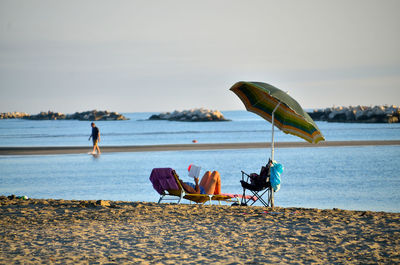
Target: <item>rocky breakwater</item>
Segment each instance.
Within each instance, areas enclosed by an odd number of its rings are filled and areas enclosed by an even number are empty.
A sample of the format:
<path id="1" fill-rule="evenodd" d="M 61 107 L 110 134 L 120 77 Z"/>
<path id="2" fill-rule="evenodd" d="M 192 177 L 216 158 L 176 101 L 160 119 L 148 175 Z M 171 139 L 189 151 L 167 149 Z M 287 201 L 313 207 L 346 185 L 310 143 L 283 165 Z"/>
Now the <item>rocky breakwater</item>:
<path id="1" fill-rule="evenodd" d="M 158 114 L 153 115 L 148 119 L 151 120 L 166 120 L 173 121 L 194 122 L 217 121 L 231 121 L 227 119 L 226 119 L 220 111 L 214 110 L 210 110 L 201 108 L 199 109 L 195 109 L 179 111 L 170 112 L 166 112 Z"/>
<path id="2" fill-rule="evenodd" d="M 361 123 L 398 123 L 400 119 L 400 107 L 394 106 L 395 105 L 389 106 L 376 106 L 372 107 L 362 106 L 338 107 L 329 108 L 323 109 L 318 109 L 308 113 L 314 120 L 319 121 L 338 122 Z"/>
<path id="3" fill-rule="evenodd" d="M 39 114 L 33 115 L 29 115 L 25 117 L 23 117 L 23 119 L 34 120 L 62 120 L 66 119 L 66 115 L 62 113 L 58 112 L 55 112 L 49 111 L 47 112 L 40 112 Z"/>
<path id="4" fill-rule="evenodd" d="M 4 113 L 0 114 L 0 119 L 8 119 L 13 118 L 33 120 L 70 120 L 93 121 L 100 121 L 123 120 L 127 120 L 126 117 L 116 112 L 91 110 L 93 111 L 78 112 L 71 114 L 65 114 L 58 112 L 54 112 L 50 111 L 46 112 L 40 112 L 39 114 L 33 115 L 28 114 L 24 113 L 14 112 L 21 115 L 13 114 L 15 115 L 10 115 L 6 113 L 8 115 L 4 115 Z"/>
<path id="5" fill-rule="evenodd" d="M 75 114 L 70 114 L 66 116 L 66 119 L 73 119 L 85 121 L 101 121 L 122 120 L 129 120 L 124 116 L 116 112 L 105 111 L 101 111 L 93 110 L 94 111 L 79 112 L 73 113 Z"/>

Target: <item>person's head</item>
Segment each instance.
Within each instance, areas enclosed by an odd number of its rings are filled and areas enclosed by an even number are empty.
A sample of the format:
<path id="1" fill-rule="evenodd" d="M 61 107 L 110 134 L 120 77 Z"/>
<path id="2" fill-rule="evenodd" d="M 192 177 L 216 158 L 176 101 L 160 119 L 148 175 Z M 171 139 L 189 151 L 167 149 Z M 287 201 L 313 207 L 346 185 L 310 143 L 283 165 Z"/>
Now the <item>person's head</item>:
<path id="1" fill-rule="evenodd" d="M 95 127 L 95 123 L 92 122 L 91 125 L 91 127 Z"/>

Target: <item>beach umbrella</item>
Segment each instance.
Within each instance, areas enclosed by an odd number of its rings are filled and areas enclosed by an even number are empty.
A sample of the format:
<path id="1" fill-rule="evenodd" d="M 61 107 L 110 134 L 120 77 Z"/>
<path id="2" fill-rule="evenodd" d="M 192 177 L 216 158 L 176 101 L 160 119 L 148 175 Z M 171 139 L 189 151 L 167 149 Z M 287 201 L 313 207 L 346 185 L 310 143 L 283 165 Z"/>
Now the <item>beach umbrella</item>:
<path id="1" fill-rule="evenodd" d="M 257 114 L 268 121 L 272 123 L 271 157 L 271 160 L 274 160 L 274 125 L 285 133 L 297 136 L 311 143 L 315 144 L 321 141 L 325 140 L 322 134 L 313 120 L 302 108 L 299 103 L 285 92 L 269 84 L 258 82 L 249 82 L 241 81 L 234 84 L 230 89 L 232 91 L 239 97 L 244 104 L 247 110 Z M 272 199 L 271 200 L 273 207 L 273 191 L 271 190 Z"/>

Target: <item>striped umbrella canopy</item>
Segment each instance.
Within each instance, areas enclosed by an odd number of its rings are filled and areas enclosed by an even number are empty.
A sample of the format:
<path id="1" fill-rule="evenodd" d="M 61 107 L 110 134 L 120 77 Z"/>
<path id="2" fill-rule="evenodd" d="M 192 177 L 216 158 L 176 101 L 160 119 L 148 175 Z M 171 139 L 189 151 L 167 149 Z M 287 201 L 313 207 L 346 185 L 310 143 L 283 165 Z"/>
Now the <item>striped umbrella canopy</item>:
<path id="1" fill-rule="evenodd" d="M 271 85 L 260 82 L 248 82 L 240 81 L 233 85 L 230 89 L 232 91 L 239 97 L 244 104 L 247 110 L 257 114 L 273 124 L 272 129 L 274 125 L 285 133 L 295 135 L 311 143 L 316 143 L 325 140 L 320 130 L 312 119 L 302 108 L 298 102 L 291 97 L 285 92 Z"/>

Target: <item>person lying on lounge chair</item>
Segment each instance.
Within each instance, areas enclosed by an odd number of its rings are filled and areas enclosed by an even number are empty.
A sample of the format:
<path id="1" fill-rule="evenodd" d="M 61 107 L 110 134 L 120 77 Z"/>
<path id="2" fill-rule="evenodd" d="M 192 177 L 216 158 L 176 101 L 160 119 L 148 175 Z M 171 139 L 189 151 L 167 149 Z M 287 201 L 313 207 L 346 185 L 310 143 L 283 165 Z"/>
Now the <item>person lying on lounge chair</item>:
<path id="1" fill-rule="evenodd" d="M 207 171 L 203 176 L 199 185 L 199 178 L 194 178 L 195 182 L 195 184 L 188 182 L 183 182 L 183 181 L 179 179 L 180 182 L 182 186 L 185 190 L 186 192 L 194 194 L 205 194 L 214 195 L 221 194 L 221 182 L 220 175 L 218 171 L 212 171 L 214 172 Z"/>

